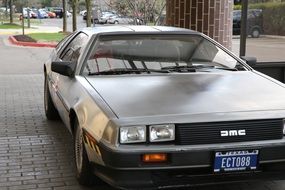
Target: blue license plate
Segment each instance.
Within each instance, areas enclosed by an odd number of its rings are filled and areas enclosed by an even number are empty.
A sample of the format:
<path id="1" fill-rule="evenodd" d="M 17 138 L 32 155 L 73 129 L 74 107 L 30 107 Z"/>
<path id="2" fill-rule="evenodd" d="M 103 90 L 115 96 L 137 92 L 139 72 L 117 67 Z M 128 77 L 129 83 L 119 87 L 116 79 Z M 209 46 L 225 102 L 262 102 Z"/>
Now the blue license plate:
<path id="1" fill-rule="evenodd" d="M 236 151 L 220 152 L 216 152 L 215 154 L 214 167 L 214 172 L 225 172 L 240 171 L 255 170 L 257 169 L 258 159 L 258 155 L 259 151 L 257 150 L 253 150 L 251 151 Z"/>

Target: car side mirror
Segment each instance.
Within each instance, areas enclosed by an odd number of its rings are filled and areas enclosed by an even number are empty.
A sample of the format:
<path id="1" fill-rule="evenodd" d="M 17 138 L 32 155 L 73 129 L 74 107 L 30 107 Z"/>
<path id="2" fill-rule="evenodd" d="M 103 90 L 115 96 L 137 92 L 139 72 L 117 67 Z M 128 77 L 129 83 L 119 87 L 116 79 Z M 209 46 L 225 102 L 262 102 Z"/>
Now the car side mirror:
<path id="1" fill-rule="evenodd" d="M 256 57 L 251 57 L 241 56 L 240 58 L 244 60 L 248 65 L 252 66 L 256 65 L 257 61 Z"/>
<path id="2" fill-rule="evenodd" d="M 53 62 L 52 62 L 51 66 L 51 70 L 54 72 L 58 73 L 62 75 L 70 77 L 74 77 L 74 75 L 76 64 L 75 62 L 67 61 L 55 61 Z"/>

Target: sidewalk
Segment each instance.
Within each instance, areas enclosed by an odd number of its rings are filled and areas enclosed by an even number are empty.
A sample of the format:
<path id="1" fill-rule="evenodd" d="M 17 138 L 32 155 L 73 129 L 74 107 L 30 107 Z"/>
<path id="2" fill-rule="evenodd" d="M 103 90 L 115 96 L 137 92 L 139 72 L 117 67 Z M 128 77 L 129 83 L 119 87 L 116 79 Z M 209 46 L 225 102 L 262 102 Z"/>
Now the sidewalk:
<path id="1" fill-rule="evenodd" d="M 58 27 L 48 26 L 31 26 L 31 28 L 25 28 L 25 34 L 34 33 L 56 33 L 62 31 L 62 29 Z M 22 29 L 0 29 L 0 35 L 13 35 L 22 34 Z"/>

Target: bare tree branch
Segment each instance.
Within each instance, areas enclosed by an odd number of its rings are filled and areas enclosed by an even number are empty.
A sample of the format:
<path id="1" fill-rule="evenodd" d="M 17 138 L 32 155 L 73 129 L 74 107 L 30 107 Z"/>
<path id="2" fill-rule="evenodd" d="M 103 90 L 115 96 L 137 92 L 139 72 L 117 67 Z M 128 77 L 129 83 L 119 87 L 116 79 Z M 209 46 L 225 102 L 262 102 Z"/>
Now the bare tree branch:
<path id="1" fill-rule="evenodd" d="M 160 11 L 160 12 L 155 22 L 155 25 L 157 25 L 157 23 L 159 20 L 162 14 L 162 13 L 166 6 L 166 3 L 165 3 L 161 10 Z"/>

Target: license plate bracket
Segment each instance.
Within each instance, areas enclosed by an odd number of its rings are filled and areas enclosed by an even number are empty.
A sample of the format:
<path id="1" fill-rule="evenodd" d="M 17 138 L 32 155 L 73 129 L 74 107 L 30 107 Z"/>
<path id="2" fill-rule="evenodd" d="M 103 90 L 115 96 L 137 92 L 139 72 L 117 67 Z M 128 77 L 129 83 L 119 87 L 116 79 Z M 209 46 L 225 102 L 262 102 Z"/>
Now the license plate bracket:
<path id="1" fill-rule="evenodd" d="M 243 171 L 252 171 L 257 169 L 258 164 L 258 160 L 259 150 L 244 150 L 242 151 L 233 151 L 219 152 L 215 152 L 214 167 L 214 173 L 228 172 Z"/>

